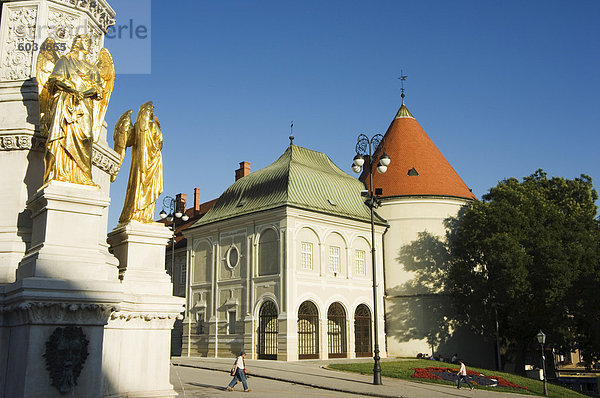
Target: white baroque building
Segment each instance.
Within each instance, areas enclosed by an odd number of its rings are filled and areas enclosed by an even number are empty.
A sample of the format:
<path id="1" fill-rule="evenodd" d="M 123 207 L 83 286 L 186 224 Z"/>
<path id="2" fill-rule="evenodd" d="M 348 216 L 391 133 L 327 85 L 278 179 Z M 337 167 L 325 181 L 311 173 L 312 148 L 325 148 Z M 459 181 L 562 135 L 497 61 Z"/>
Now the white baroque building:
<path id="1" fill-rule="evenodd" d="M 183 355 L 229 356 L 243 349 L 253 358 L 292 360 L 308 358 L 322 358 L 371 356 L 373 310 L 372 271 L 370 243 L 370 213 L 360 194 L 363 184 L 340 170 L 324 154 L 290 144 L 282 156 L 270 166 L 241 178 L 225 191 L 207 214 L 185 232 L 190 263 L 188 301 L 184 324 Z M 385 221 L 376 219 L 376 252 L 381 253 L 382 235 L 386 228 Z M 383 343 L 384 317 L 379 311 L 379 340 Z M 383 290 L 380 284 L 378 308 L 383 308 Z M 383 278 L 382 268 L 378 266 L 379 280 Z"/>

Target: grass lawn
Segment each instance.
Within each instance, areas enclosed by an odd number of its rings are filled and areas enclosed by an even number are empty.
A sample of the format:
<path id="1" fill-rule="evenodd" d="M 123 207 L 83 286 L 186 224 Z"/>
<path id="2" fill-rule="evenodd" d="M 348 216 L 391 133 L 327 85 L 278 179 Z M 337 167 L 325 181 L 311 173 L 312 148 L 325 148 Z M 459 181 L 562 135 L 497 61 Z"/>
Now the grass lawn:
<path id="1" fill-rule="evenodd" d="M 408 359 L 410 360 L 387 361 L 381 362 L 382 376 L 404 379 L 412 381 L 443 384 L 455 384 L 448 381 L 436 379 L 413 378 L 414 368 L 442 367 L 453 368 L 458 372 L 459 366 L 441 362 L 426 360 Z M 516 375 L 497 371 L 471 367 L 467 366 L 467 370 L 475 371 L 490 376 L 499 376 L 510 382 L 529 389 L 527 390 L 519 388 L 505 387 L 487 387 L 476 385 L 475 388 L 501 392 L 511 392 L 532 395 L 543 395 L 543 382 Z M 373 362 L 365 363 L 343 364 L 331 364 L 327 366 L 332 369 L 359 373 L 364 374 L 372 374 L 373 370 Z M 580 398 L 586 396 L 566 388 L 557 386 L 552 384 L 548 384 L 549 397 L 564 398 Z"/>

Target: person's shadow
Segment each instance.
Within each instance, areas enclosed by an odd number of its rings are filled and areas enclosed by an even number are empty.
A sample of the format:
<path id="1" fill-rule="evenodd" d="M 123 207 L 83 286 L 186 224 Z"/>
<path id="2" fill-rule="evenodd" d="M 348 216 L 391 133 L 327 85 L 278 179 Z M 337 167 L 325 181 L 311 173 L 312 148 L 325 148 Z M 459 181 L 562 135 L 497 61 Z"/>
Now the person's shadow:
<path id="1" fill-rule="evenodd" d="M 223 391 L 227 388 L 221 385 L 218 386 L 207 384 L 198 383 L 194 382 L 189 382 L 191 383 L 186 383 L 186 384 L 194 386 L 208 388 Z"/>

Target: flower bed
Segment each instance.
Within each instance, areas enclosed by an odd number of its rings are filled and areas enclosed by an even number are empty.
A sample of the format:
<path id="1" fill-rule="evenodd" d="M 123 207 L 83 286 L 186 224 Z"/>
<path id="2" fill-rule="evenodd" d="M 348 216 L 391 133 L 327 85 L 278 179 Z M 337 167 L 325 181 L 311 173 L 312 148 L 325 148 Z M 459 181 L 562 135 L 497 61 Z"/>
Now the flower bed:
<path id="1" fill-rule="evenodd" d="M 414 368 L 414 372 L 411 377 L 414 378 L 427 379 L 431 380 L 438 379 L 445 380 L 451 382 L 456 383 L 458 379 L 457 373 L 457 369 L 442 367 L 428 367 L 426 368 Z M 467 370 L 469 380 L 472 384 L 489 387 L 494 387 L 498 386 L 505 387 L 518 388 L 527 390 L 528 388 L 518 385 L 498 376 L 487 376 L 478 372 Z"/>

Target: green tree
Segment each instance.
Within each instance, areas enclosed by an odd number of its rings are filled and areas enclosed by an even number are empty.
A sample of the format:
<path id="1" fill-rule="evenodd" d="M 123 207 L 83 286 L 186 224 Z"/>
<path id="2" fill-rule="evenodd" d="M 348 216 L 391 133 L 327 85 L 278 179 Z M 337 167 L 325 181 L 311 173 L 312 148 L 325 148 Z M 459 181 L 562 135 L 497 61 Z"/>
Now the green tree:
<path id="1" fill-rule="evenodd" d="M 446 220 L 448 249 L 453 259 L 448 271 L 446 287 L 453 297 L 458 310 L 459 323 L 487 336 L 494 335 L 493 304 L 497 304 L 501 336 L 516 354 L 517 369 L 523 369 L 525 355 L 540 328 L 548 335 L 548 342 L 561 349 L 581 348 L 590 359 L 600 352 L 598 324 L 599 305 L 593 294 L 600 288 L 599 258 L 600 232 L 595 202 L 598 198 L 590 177 L 583 175 L 572 180 L 556 177 L 548 178 L 545 172 L 539 170 L 521 182 L 514 178 L 502 181 L 479 201 L 475 201 L 461 210 L 457 216 Z"/>

